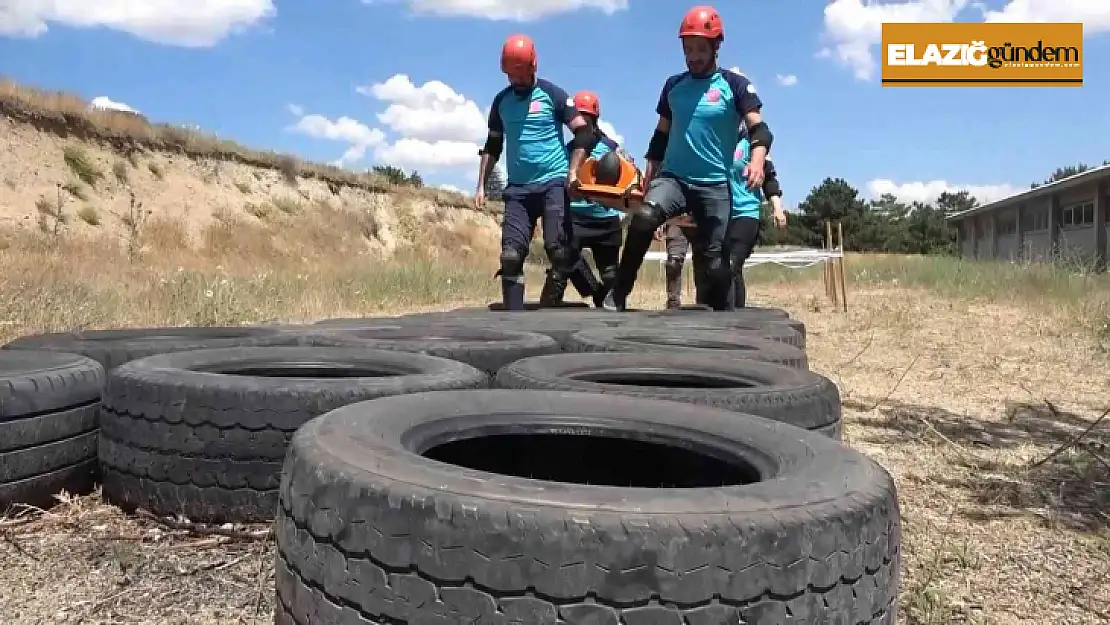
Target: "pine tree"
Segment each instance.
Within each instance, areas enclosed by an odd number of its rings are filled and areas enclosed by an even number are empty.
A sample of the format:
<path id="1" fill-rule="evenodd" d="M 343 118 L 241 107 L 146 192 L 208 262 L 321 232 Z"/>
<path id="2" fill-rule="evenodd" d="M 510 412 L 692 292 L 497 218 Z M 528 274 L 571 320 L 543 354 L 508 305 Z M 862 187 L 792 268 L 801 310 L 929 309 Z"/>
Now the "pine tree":
<path id="1" fill-rule="evenodd" d="M 484 189 L 485 195 L 487 200 L 500 201 L 502 198 L 502 193 L 506 185 L 505 176 L 499 165 L 495 165 L 490 172 L 486 179 Z"/>

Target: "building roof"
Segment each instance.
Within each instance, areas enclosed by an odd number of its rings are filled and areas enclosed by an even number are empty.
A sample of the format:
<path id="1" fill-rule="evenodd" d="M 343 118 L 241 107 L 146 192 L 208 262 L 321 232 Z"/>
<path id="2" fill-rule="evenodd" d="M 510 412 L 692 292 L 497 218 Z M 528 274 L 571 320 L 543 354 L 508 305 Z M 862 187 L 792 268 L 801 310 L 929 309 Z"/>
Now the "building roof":
<path id="1" fill-rule="evenodd" d="M 947 221 L 957 220 L 978 214 L 988 212 L 1020 202 L 1045 196 L 1061 191 L 1077 187 L 1096 179 L 1110 175 L 1110 164 L 1090 168 L 1081 173 L 1024 191 L 999 200 L 956 213 L 946 217 Z"/>

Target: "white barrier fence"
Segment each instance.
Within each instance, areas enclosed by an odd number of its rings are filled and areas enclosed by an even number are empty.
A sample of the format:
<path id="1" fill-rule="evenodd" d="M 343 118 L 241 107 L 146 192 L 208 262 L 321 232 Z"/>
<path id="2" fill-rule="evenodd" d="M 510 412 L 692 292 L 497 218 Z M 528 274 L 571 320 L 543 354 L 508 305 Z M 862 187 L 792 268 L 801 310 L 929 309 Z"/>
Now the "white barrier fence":
<path id="1" fill-rule="evenodd" d="M 774 252 L 753 252 L 746 261 L 745 266 L 754 266 L 762 264 L 774 264 L 790 268 L 800 269 L 831 261 L 831 260 L 843 258 L 843 251 L 838 248 L 830 250 L 811 249 L 789 250 Z M 665 251 L 649 251 L 645 256 L 645 261 L 665 262 L 667 255 Z M 692 253 L 688 252 L 685 258 L 689 261 L 692 257 Z"/>
<path id="2" fill-rule="evenodd" d="M 841 246 L 830 249 L 798 249 L 763 252 L 753 252 L 745 263 L 745 267 L 767 264 L 773 264 L 792 269 L 802 269 L 820 264 L 826 264 L 825 282 L 826 294 L 840 307 L 841 297 L 846 302 L 846 296 L 842 275 L 837 279 L 834 274 L 842 270 L 842 265 L 837 261 L 842 261 L 844 254 Z M 694 296 L 692 269 L 692 252 L 688 251 L 683 266 L 683 289 L 685 297 L 690 298 Z M 645 256 L 645 261 L 657 262 L 660 274 L 664 273 L 664 263 L 668 257 L 665 251 L 649 251 Z M 840 294 L 835 291 L 839 280 Z"/>

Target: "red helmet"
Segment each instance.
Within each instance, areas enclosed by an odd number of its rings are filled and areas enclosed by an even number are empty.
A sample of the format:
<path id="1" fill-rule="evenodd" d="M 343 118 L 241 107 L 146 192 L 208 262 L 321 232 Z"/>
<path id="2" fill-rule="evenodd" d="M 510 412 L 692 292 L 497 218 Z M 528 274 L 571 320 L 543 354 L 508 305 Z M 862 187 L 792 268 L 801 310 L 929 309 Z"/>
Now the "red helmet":
<path id="1" fill-rule="evenodd" d="M 718 12 L 711 6 L 704 5 L 692 8 L 685 14 L 679 30 L 679 37 L 692 36 L 713 39 L 719 42 L 724 41 L 723 21 Z"/>
<path id="2" fill-rule="evenodd" d="M 501 57 L 501 70 L 506 73 L 527 71 L 534 72 L 537 66 L 537 57 L 534 43 L 530 37 L 520 34 L 509 36 L 503 46 Z"/>
<path id="3" fill-rule="evenodd" d="M 600 117 L 600 104 L 596 94 L 590 91 L 579 91 L 574 95 L 573 100 L 574 106 L 578 112 L 592 115 L 596 117 Z"/>

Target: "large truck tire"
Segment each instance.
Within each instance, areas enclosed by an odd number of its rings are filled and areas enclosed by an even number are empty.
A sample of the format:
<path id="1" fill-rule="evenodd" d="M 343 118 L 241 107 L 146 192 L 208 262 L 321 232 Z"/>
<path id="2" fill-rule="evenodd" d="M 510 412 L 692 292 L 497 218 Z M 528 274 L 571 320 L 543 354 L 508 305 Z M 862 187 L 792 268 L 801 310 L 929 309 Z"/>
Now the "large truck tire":
<path id="1" fill-rule="evenodd" d="M 54 496 L 64 490 L 72 494 L 82 494 L 91 490 L 95 481 L 97 434 L 97 419 L 105 373 L 103 367 L 96 361 L 78 354 L 44 351 L 0 351 L 0 515 L 15 503 L 44 507 L 49 506 Z"/>
<path id="2" fill-rule="evenodd" d="M 233 347 L 295 345 L 307 339 L 299 335 L 276 326 L 245 326 L 136 328 L 40 334 L 20 337 L 4 345 L 3 350 L 47 350 L 81 354 L 100 362 L 107 371 L 135 359 L 159 354 L 206 349 Z"/>
<path id="3" fill-rule="evenodd" d="M 806 352 L 802 349 L 760 334 L 735 331 L 679 328 L 634 327 L 590 329 L 578 332 L 571 337 L 567 350 L 573 352 L 640 352 L 693 354 L 708 358 L 737 358 L 782 364 L 808 370 L 808 360 Z"/>
<path id="4" fill-rule="evenodd" d="M 673 624 L 893 623 L 900 575 L 900 513 L 895 485 L 889 473 L 872 460 L 825 437 L 769 420 L 691 404 L 582 393 L 489 390 L 414 394 L 352 404 L 313 420 L 295 434 L 283 470 L 276 524 L 276 622 L 283 625 L 335 623 L 460 623 Z"/>
<path id="5" fill-rule="evenodd" d="M 698 354 L 625 352 L 621 353 L 587 353 L 546 355 L 520 360 L 505 367 L 496 375 L 495 386 L 502 388 L 586 392 L 675 401 L 715 407 L 762 417 L 821 433 L 837 440 L 842 439 L 842 406 L 838 388 L 830 379 L 815 372 L 772 363 L 738 359 L 706 358 Z"/>
<path id="6" fill-rule="evenodd" d="M 490 383 L 489 375 L 461 362 L 419 354 L 354 348 L 266 347 L 202 350 L 152 356 L 127 363 L 109 373 L 102 414 L 99 453 L 105 499 L 129 511 L 140 507 L 160 515 L 180 515 L 201 522 L 261 522 L 273 519 L 281 466 L 288 442 L 295 430 L 314 417 L 348 403 L 392 395 L 443 389 L 486 388 Z"/>

